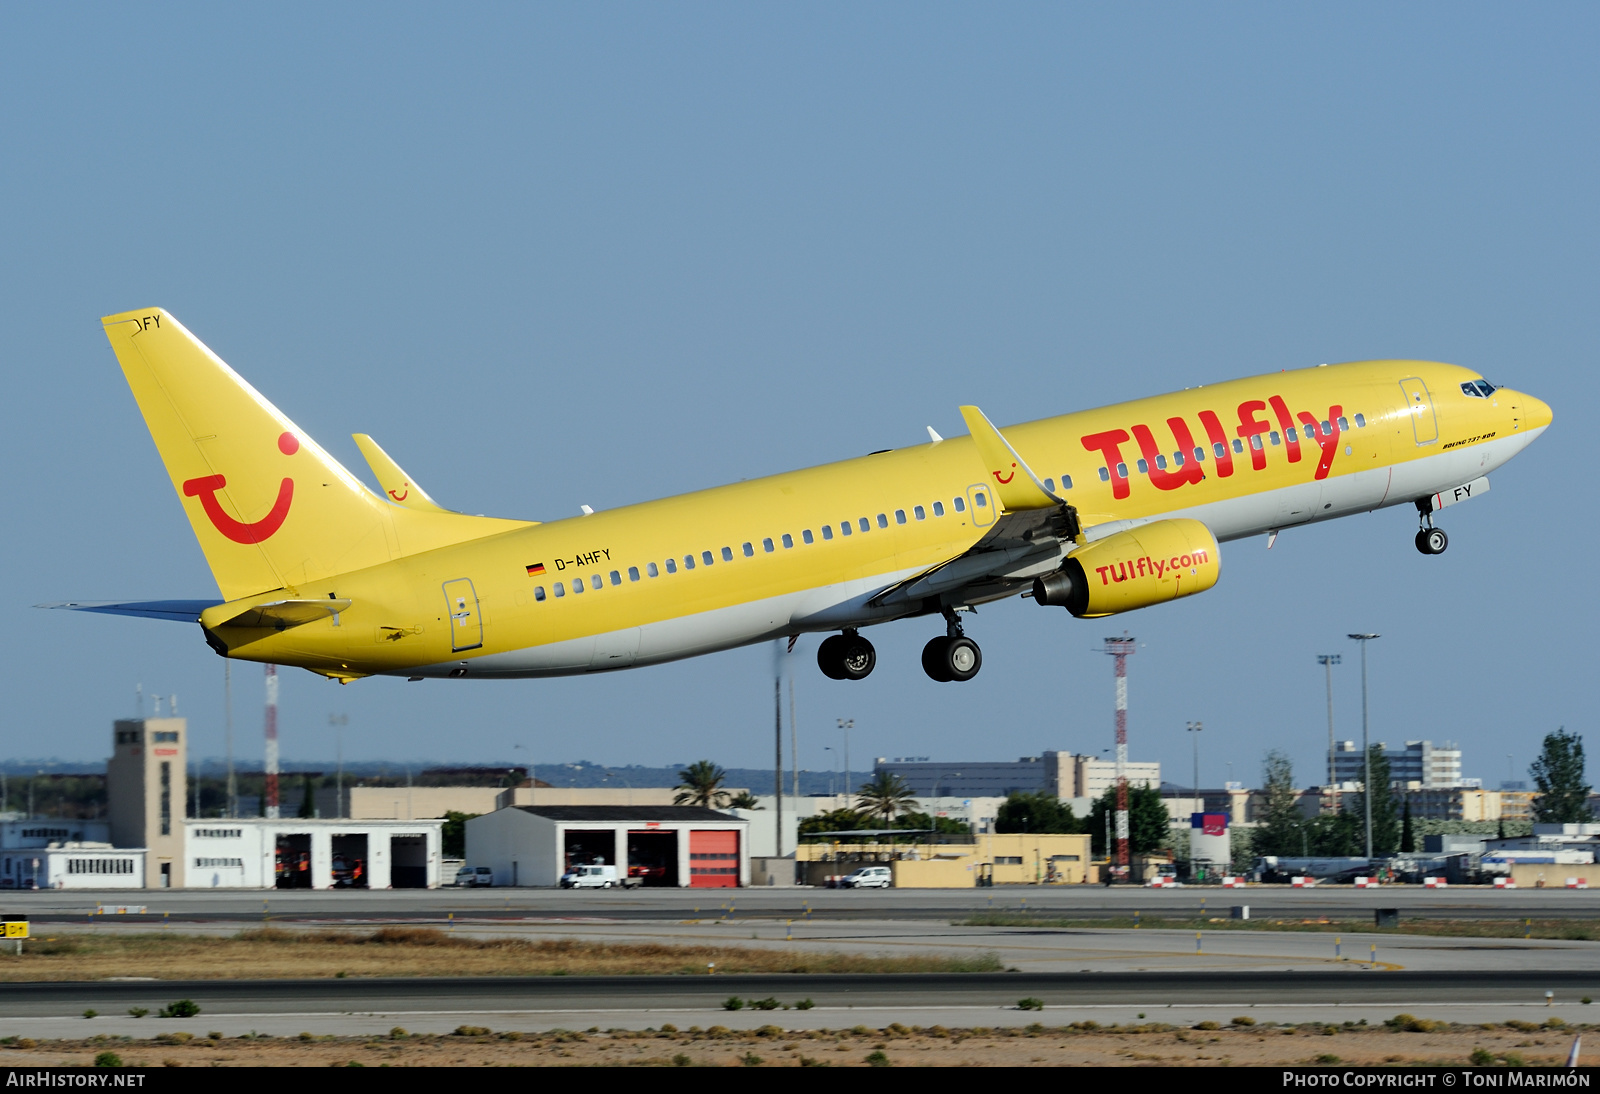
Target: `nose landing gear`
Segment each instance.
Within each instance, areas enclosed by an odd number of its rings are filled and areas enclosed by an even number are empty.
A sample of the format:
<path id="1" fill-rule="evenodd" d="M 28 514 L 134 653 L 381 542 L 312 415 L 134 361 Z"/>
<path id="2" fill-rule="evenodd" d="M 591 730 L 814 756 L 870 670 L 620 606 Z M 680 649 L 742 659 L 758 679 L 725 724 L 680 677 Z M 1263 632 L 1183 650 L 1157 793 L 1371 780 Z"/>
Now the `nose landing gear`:
<path id="1" fill-rule="evenodd" d="M 976 676 L 982 665 L 981 650 L 973 640 L 964 636 L 958 615 L 953 609 L 947 608 L 943 612 L 947 623 L 947 635 L 934 638 L 925 645 L 922 654 L 922 664 L 925 672 L 932 679 L 939 682 L 964 682 Z"/>
<path id="2" fill-rule="evenodd" d="M 853 630 L 846 630 L 841 634 L 828 637 L 820 644 L 817 655 L 819 668 L 826 677 L 837 680 L 860 680 L 866 678 L 875 666 L 876 656 L 873 644 Z"/>
<path id="3" fill-rule="evenodd" d="M 1426 555 L 1441 555 L 1448 547 L 1448 537 L 1444 531 L 1435 527 L 1432 518 L 1432 498 L 1417 502 L 1420 527 L 1414 541 L 1418 551 Z"/>

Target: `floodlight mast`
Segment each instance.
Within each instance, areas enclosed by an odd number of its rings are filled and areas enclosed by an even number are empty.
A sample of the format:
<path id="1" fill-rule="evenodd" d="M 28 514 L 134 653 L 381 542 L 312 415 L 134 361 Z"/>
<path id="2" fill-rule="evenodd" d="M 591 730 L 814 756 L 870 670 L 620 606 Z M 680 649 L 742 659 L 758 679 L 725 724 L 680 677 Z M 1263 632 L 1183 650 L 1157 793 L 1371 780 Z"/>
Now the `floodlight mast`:
<path id="1" fill-rule="evenodd" d="M 1341 663 L 1341 656 L 1337 654 L 1326 655 L 1317 655 L 1317 662 L 1325 668 L 1329 738 L 1328 767 L 1328 782 L 1333 814 L 1339 813 L 1339 791 L 1336 773 L 1336 750 L 1331 679 L 1331 667 Z"/>
<path id="2" fill-rule="evenodd" d="M 1109 637 L 1104 640 L 1104 652 L 1115 659 L 1116 698 L 1115 720 L 1116 738 L 1116 863 L 1125 880 L 1129 877 L 1130 857 L 1128 792 L 1126 774 L 1127 752 L 1127 701 L 1126 658 L 1136 652 L 1136 640 L 1125 633 L 1122 637 Z"/>
<path id="3" fill-rule="evenodd" d="M 1382 636 L 1375 633 L 1350 633 L 1347 637 L 1360 643 L 1361 655 L 1363 747 L 1365 765 L 1363 787 L 1364 810 L 1365 850 L 1369 865 L 1373 856 L 1372 801 L 1373 791 L 1371 779 L 1372 771 L 1369 732 L 1369 714 L 1367 672 L 1367 643 Z"/>

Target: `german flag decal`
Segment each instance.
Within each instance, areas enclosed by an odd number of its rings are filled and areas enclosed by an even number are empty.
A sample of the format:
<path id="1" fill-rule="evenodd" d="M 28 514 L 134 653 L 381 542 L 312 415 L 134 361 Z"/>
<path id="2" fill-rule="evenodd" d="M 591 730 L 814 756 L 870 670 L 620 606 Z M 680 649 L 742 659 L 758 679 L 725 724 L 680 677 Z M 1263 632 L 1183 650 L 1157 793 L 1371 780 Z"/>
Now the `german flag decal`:
<path id="1" fill-rule="evenodd" d="M 528 576 L 535 576 L 543 574 L 546 568 L 543 563 L 530 564 L 526 566 L 526 571 Z"/>

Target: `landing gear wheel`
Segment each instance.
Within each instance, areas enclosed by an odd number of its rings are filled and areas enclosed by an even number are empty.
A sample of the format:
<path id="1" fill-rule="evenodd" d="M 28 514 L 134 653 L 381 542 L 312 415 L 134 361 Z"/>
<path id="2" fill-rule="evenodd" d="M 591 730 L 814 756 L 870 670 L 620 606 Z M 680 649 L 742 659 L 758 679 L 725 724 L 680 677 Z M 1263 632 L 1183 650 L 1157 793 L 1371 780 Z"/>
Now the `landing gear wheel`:
<path id="1" fill-rule="evenodd" d="M 860 680 L 869 676 L 876 664 L 875 647 L 868 641 L 852 630 L 842 634 L 831 636 L 822 642 L 818 651 L 818 664 L 822 672 L 831 679 L 842 680 Z"/>
<path id="2" fill-rule="evenodd" d="M 843 635 L 832 635 L 822 641 L 817 652 L 818 667 L 827 678 L 838 680 L 844 679 L 842 664 L 842 655 L 839 648 L 843 642 Z"/>
<path id="3" fill-rule="evenodd" d="M 931 679 L 940 682 L 964 682 L 973 678 L 981 668 L 982 660 L 981 651 L 975 642 L 963 636 L 947 636 L 933 639 L 923 648 L 922 661 L 924 670 Z"/>
<path id="4" fill-rule="evenodd" d="M 1442 529 L 1427 527 L 1419 530 L 1415 539 L 1415 543 L 1418 551 L 1426 555 L 1433 555 L 1442 554 L 1448 547 L 1448 537 Z"/>
<path id="5" fill-rule="evenodd" d="M 955 682 L 964 682 L 976 676 L 981 667 L 982 661 L 981 651 L 975 642 L 965 636 L 952 639 L 948 639 L 944 656 L 945 664 L 951 680 Z"/>

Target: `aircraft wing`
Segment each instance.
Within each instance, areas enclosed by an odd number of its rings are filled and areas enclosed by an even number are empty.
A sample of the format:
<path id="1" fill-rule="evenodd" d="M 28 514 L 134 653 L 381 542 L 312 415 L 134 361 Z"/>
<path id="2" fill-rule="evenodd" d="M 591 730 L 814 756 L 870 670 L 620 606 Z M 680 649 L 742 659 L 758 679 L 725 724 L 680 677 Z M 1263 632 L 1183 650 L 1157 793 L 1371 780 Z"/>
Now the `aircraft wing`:
<path id="1" fill-rule="evenodd" d="M 162 619 L 192 623 L 198 622 L 202 611 L 224 602 L 217 599 L 203 600 L 166 600 L 123 602 L 104 601 L 98 602 L 54 602 L 34 605 L 39 608 L 75 610 L 136 617 Z"/>
<path id="2" fill-rule="evenodd" d="M 871 600 L 874 605 L 890 605 L 916 601 L 960 589 L 967 600 L 988 600 L 1007 595 L 1019 585 L 1055 568 L 1070 548 L 1082 539 L 1076 510 L 1046 486 L 977 406 L 962 406 L 961 410 L 979 453 L 995 485 L 995 494 L 1004 510 L 984 536 L 964 553 L 888 588 Z"/>

